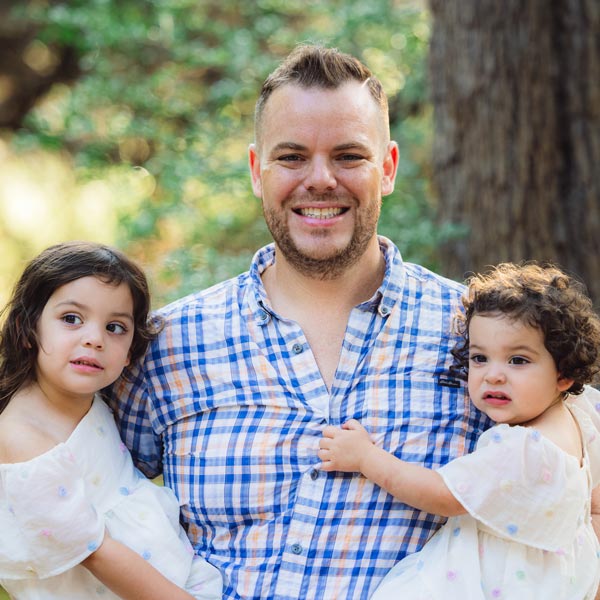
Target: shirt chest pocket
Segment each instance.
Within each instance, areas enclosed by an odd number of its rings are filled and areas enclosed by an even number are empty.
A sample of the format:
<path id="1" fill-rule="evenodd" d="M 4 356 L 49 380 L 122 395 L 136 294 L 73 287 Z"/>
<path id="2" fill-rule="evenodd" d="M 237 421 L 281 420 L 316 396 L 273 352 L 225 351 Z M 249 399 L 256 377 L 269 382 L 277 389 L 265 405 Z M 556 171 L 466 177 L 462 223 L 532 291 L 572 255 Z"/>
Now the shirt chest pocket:
<path id="1" fill-rule="evenodd" d="M 445 463 L 449 456 L 458 456 L 464 453 L 465 439 L 473 431 L 472 410 L 463 382 L 430 372 L 420 372 L 413 370 L 407 377 L 399 376 L 394 391 L 386 396 L 377 399 L 376 391 L 372 395 L 373 401 L 366 403 L 367 409 L 363 423 L 370 431 L 376 444 L 405 460 L 422 463 L 428 466 L 438 466 Z"/>
<path id="2" fill-rule="evenodd" d="M 172 424 L 164 438 L 164 460 L 168 472 L 180 474 L 173 484 L 185 510 L 187 505 L 203 512 L 203 517 L 215 527 L 230 527 L 247 522 L 267 521 L 290 510 L 294 500 L 295 486 L 310 463 L 315 461 L 318 444 L 317 430 L 307 413 L 280 403 L 266 404 L 235 403 L 231 401 L 216 403 L 211 407 L 188 415 Z"/>

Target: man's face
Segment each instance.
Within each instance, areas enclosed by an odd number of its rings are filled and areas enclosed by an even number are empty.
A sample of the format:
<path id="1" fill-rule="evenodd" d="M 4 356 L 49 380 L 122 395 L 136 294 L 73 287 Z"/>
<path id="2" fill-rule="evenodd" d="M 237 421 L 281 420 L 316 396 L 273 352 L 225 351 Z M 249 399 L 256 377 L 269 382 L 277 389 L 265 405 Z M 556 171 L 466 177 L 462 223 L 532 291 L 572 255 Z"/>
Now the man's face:
<path id="1" fill-rule="evenodd" d="M 389 142 L 388 125 L 383 113 L 365 86 L 357 82 L 349 82 L 336 89 L 304 88 L 290 84 L 275 90 L 265 106 L 258 135 L 258 147 L 250 147 L 250 164 L 254 194 L 262 200 L 265 219 L 278 249 L 292 266 L 306 275 L 321 278 L 334 278 L 358 261 L 370 244 L 376 244 L 376 231 L 382 196 L 393 192 L 398 156 L 396 143 Z"/>

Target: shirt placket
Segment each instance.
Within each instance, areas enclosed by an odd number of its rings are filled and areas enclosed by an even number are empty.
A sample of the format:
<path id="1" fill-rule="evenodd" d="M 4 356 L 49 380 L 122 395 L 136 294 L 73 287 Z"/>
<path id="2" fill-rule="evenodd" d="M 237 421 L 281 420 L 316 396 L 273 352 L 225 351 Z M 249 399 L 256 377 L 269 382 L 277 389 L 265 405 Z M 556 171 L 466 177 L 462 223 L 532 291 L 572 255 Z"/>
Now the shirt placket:
<path id="1" fill-rule="evenodd" d="M 319 460 L 317 455 L 319 436 L 314 438 L 314 447 L 308 448 L 305 458 L 307 466 L 298 484 L 294 511 L 289 522 L 275 595 L 276 600 L 288 600 L 301 598 L 303 594 L 302 586 L 308 571 L 323 566 L 320 562 L 315 563 L 312 548 L 316 547 L 314 540 L 315 535 L 322 539 L 329 537 L 329 532 L 324 530 L 324 524 L 318 521 L 328 500 L 325 494 L 327 474 L 318 469 Z M 339 388 L 335 380 L 330 394 L 320 376 L 321 385 L 320 393 L 316 393 L 314 388 L 300 389 L 299 394 L 303 396 L 314 411 L 324 418 L 324 426 L 330 423 L 332 406 L 336 406 L 336 416 L 339 412 L 339 404 L 351 382 L 347 382 L 343 388 Z M 315 358 L 300 328 L 296 327 L 298 336 L 288 343 L 291 357 L 290 368 L 299 380 L 308 372 L 318 368 Z M 340 362 L 346 372 L 356 372 L 361 354 L 354 345 L 352 351 L 342 347 Z M 353 309 L 349 322 L 359 327 L 363 325 L 358 309 Z M 363 337 L 363 343 L 368 345 L 368 341 Z M 335 416 L 335 424 L 339 424 Z"/>

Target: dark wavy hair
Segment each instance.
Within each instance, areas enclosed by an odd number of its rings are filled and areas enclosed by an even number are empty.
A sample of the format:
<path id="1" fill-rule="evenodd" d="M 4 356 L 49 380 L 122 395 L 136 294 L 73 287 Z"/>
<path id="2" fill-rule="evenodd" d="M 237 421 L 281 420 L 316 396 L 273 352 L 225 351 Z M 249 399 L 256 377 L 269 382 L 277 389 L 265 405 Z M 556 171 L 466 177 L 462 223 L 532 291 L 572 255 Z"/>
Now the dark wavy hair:
<path id="1" fill-rule="evenodd" d="M 584 384 L 593 383 L 600 370 L 600 319 L 595 312 L 584 285 L 553 265 L 541 265 L 529 262 L 524 264 L 503 263 L 482 274 L 476 274 L 467 281 L 468 289 L 462 300 L 464 311 L 460 311 L 455 322 L 462 339 L 452 353 L 456 362 L 455 367 L 465 374 L 468 368 L 469 348 L 469 326 L 473 315 L 485 315 L 502 314 L 513 320 L 527 324 L 542 331 L 546 348 L 553 358 L 561 377 L 574 380 L 567 393 L 576 394 L 582 393 Z"/>
<path id="2" fill-rule="evenodd" d="M 35 370 L 38 348 L 36 329 L 40 317 L 48 300 L 59 287 L 83 277 L 93 276 L 108 284 L 118 285 L 124 283 L 129 287 L 133 300 L 134 333 L 130 350 L 130 360 L 134 362 L 143 356 L 151 339 L 160 331 L 161 323 L 156 320 L 149 320 L 150 296 L 147 281 L 143 270 L 120 251 L 105 245 L 85 242 L 66 242 L 49 247 L 28 263 L 13 291 L 12 297 L 0 314 L 5 317 L 0 333 L 0 412 L 2 412 L 15 392 L 27 382 L 35 380 Z"/>

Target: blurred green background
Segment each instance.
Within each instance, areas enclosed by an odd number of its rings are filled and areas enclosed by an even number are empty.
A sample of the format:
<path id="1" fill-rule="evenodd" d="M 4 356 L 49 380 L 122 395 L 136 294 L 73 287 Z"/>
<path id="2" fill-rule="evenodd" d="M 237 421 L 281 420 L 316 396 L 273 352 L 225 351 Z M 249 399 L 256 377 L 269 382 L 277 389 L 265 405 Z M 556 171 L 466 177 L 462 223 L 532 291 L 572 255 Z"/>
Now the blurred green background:
<path id="1" fill-rule="evenodd" d="M 156 306 L 245 270 L 254 251 L 269 239 L 258 200 L 252 195 L 247 168 L 247 146 L 253 139 L 253 106 L 263 79 L 298 42 L 320 42 L 357 55 L 379 75 L 389 96 L 392 136 L 400 143 L 401 161 L 395 194 L 385 199 L 380 231 L 398 243 L 405 257 L 435 268 L 438 242 L 457 232 L 433 226 L 433 209 L 428 197 L 432 127 L 431 106 L 427 99 L 426 59 L 430 30 L 430 18 L 421 1 L 389 0 L 302 1 L 264 0 L 245 2 L 227 0 L 90 0 L 66 2 L 37 1 L 16 2 L 1 28 L 25 41 L 21 53 L 27 69 L 52 81 L 15 125 L 0 131 L 0 303 L 4 303 L 25 261 L 49 244 L 66 239 L 90 239 L 116 244 L 141 262 L 150 274 Z M 0 76 L 0 100 L 10 92 Z"/>

